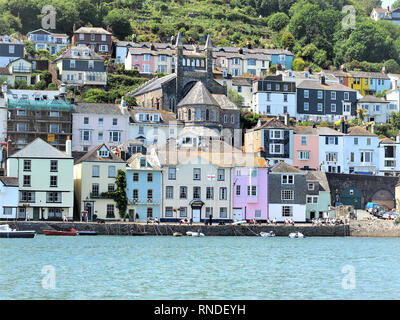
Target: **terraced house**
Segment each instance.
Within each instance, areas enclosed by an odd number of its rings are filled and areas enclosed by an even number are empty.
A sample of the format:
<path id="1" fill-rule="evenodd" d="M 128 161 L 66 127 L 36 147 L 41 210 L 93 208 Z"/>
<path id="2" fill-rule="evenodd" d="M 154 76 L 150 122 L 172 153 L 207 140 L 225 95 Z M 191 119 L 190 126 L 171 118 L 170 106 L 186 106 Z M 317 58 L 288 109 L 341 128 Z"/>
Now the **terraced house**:
<path id="1" fill-rule="evenodd" d="M 112 152 L 108 146 L 103 143 L 97 146 L 85 154 L 85 155 L 75 162 L 73 170 L 75 196 L 76 202 L 75 219 L 79 221 L 82 217 L 82 212 L 86 211 L 88 220 L 105 219 L 111 220 L 116 219 L 120 219 L 116 204 L 109 192 L 113 192 L 116 188 L 115 179 L 119 170 L 125 170 L 126 163 Z"/>
<path id="2" fill-rule="evenodd" d="M 0 35 L 0 68 L 2 67 L 6 67 L 9 63 L 17 59 L 25 57 L 24 56 L 24 45 L 22 40 L 20 41 L 7 35 Z"/>
<path id="3" fill-rule="evenodd" d="M 67 34 L 63 34 L 53 33 L 43 29 L 39 29 L 32 31 L 27 34 L 28 40 L 32 42 L 35 50 L 48 50 L 51 54 L 55 54 L 65 47 L 67 47 L 70 42 Z"/>
<path id="4" fill-rule="evenodd" d="M 18 177 L 19 192 L 18 217 L 22 219 L 28 216 L 32 220 L 61 220 L 63 215 L 72 220 L 73 216 L 74 192 L 73 169 L 73 159 L 71 155 L 71 140 L 67 141 L 65 152 L 59 150 L 39 138 L 37 138 L 22 149 L 10 156 L 7 160 L 7 176 Z"/>
<path id="5" fill-rule="evenodd" d="M 75 46 L 79 46 L 88 47 L 95 52 L 104 55 L 110 55 L 112 50 L 112 34 L 111 32 L 100 27 L 80 27 L 77 31 L 75 26 L 75 24 L 73 28 L 72 45 Z"/>
<path id="6" fill-rule="evenodd" d="M 104 65 L 104 58 L 99 55 L 87 46 L 72 46 L 55 59 L 54 62 L 58 68 L 61 81 L 68 86 L 83 87 L 104 87 L 107 82 L 107 77 Z"/>

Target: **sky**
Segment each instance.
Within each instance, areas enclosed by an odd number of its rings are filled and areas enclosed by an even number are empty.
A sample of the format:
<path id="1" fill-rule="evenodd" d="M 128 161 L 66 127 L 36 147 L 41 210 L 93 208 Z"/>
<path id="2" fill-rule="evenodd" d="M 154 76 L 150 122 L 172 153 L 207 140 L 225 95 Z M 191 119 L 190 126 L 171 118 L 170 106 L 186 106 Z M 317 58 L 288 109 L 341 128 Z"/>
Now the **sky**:
<path id="1" fill-rule="evenodd" d="M 396 1 L 394 0 L 383 0 L 382 3 L 382 8 L 387 8 L 385 7 L 390 6 Z"/>

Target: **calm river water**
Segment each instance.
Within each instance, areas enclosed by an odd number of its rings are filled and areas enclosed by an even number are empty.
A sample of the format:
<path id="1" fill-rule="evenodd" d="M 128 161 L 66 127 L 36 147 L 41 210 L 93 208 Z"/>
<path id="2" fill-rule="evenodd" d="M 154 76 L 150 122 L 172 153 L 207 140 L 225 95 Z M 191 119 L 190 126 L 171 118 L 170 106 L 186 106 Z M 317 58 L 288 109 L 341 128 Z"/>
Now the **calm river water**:
<path id="1" fill-rule="evenodd" d="M 38 235 L 33 239 L 0 239 L 0 299 L 400 299 L 399 259 L 400 238 L 325 238 L 317 237 L 302 239 L 246 237 L 210 237 L 198 238 L 106 236 L 84 237 L 50 237 Z"/>

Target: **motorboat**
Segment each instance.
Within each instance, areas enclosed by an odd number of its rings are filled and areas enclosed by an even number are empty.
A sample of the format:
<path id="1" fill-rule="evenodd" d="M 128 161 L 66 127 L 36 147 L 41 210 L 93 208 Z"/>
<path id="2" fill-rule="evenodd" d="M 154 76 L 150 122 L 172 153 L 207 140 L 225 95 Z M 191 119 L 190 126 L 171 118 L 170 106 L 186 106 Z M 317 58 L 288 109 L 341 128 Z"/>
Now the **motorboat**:
<path id="1" fill-rule="evenodd" d="M 187 237 L 188 236 L 197 237 L 204 237 L 205 235 L 199 231 L 195 232 L 190 231 L 186 232 Z"/>
<path id="2" fill-rule="evenodd" d="M 183 236 L 183 234 L 179 232 L 174 232 L 173 235 L 174 237 L 178 237 Z"/>
<path id="3" fill-rule="evenodd" d="M 260 232 L 260 236 L 263 237 L 274 237 L 276 236 L 274 232 L 272 231 L 268 232 Z"/>
<path id="4" fill-rule="evenodd" d="M 78 232 L 74 229 L 73 228 L 69 231 L 65 231 L 51 230 L 43 230 L 43 233 L 48 236 L 74 236 L 78 235 Z"/>
<path id="5" fill-rule="evenodd" d="M 240 221 L 236 221 L 231 224 L 233 225 L 238 225 L 247 223 L 247 221 L 246 220 L 242 220 Z"/>
<path id="6" fill-rule="evenodd" d="M 298 232 L 294 232 L 289 234 L 289 238 L 305 238 L 305 237 L 302 233 Z"/>
<path id="7" fill-rule="evenodd" d="M 4 225 L 0 225 L 0 238 L 34 238 L 36 231 L 32 230 L 20 231 L 18 231 L 15 229 L 10 228 L 8 224 L 2 224 Z"/>
<path id="8" fill-rule="evenodd" d="M 78 235 L 83 236 L 92 236 L 97 235 L 99 234 L 95 231 L 77 231 Z"/>

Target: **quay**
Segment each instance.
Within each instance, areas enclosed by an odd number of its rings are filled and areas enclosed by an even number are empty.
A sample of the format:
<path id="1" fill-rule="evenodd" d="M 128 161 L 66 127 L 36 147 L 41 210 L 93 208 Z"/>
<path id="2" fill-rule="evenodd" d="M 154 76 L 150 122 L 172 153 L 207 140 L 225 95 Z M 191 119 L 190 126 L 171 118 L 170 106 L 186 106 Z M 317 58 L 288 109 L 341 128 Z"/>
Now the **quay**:
<path id="1" fill-rule="evenodd" d="M 315 236 L 338 237 L 350 236 L 350 228 L 348 224 L 340 225 L 321 225 L 317 226 L 309 224 L 297 224 L 294 226 L 289 226 L 281 224 L 275 225 L 254 225 L 250 224 L 240 225 L 207 225 L 201 224 L 185 225 L 173 224 L 169 223 L 153 224 L 126 222 L 109 222 L 105 223 L 89 222 L 63 222 L 41 221 L 4 221 L 0 223 L 8 223 L 10 227 L 19 230 L 34 230 L 39 234 L 43 234 L 43 230 L 49 229 L 60 230 L 69 230 L 73 228 L 80 231 L 95 231 L 100 235 L 130 235 L 143 234 L 157 236 L 171 236 L 175 231 L 185 235 L 187 231 L 196 231 L 199 229 L 207 236 L 257 236 L 262 232 L 268 232 L 273 231 L 276 236 L 288 236 L 290 233 L 298 231 L 309 237 Z"/>

